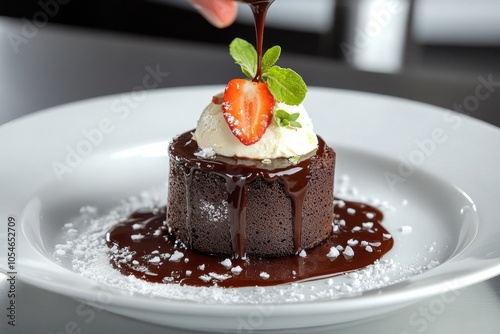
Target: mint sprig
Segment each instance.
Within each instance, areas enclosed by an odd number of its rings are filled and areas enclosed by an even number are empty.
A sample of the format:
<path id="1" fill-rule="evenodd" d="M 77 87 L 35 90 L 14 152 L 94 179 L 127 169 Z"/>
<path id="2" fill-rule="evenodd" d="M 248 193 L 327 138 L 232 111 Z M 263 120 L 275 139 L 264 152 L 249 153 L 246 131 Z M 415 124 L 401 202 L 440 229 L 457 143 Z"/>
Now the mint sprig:
<path id="1" fill-rule="evenodd" d="M 262 79 L 267 83 L 269 90 L 277 102 L 281 102 L 290 105 L 298 105 L 303 102 L 307 93 L 307 87 L 301 76 L 294 71 L 288 68 L 282 68 L 276 65 L 281 53 L 281 48 L 278 46 L 274 46 L 265 52 L 262 58 Z M 256 76 L 257 68 L 257 53 L 253 45 L 240 38 L 235 38 L 230 45 L 230 54 L 237 64 L 241 67 L 242 71 L 248 78 L 252 79 Z"/>
<path id="2" fill-rule="evenodd" d="M 296 113 L 290 114 L 282 109 L 278 109 L 274 111 L 274 118 L 277 125 L 281 127 L 289 127 L 302 128 L 302 126 L 297 120 L 300 115 L 300 113 Z"/>

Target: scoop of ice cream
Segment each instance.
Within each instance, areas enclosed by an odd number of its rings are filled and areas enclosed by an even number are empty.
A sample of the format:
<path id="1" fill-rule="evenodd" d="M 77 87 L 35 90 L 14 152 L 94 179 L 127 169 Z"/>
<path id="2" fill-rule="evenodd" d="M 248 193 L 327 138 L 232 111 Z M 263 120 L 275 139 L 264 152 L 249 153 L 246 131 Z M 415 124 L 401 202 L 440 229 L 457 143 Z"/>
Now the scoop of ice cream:
<path id="1" fill-rule="evenodd" d="M 201 149 L 212 149 L 216 154 L 231 157 L 235 156 L 240 158 L 261 159 L 290 158 L 294 156 L 307 154 L 319 147 L 316 135 L 313 130 L 312 122 L 306 110 L 302 104 L 298 106 L 290 106 L 279 102 L 276 107 L 285 111 L 290 114 L 299 113 L 300 115 L 297 120 L 301 124 L 302 128 L 285 127 L 281 127 L 272 122 L 260 140 L 252 145 L 244 145 L 233 135 L 223 115 L 221 105 L 211 102 L 204 110 L 198 122 L 194 137 Z"/>

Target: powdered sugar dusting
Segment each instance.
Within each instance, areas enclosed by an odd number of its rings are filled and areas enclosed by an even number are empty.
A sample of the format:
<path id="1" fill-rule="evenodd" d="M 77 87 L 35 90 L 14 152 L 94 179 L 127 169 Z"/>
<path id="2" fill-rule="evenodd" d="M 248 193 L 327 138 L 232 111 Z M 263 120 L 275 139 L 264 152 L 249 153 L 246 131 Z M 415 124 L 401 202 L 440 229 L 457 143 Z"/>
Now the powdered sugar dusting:
<path id="1" fill-rule="evenodd" d="M 65 242 L 55 246 L 53 253 L 54 259 L 86 278 L 133 294 L 141 294 L 159 298 L 221 304 L 261 304 L 294 303 L 308 301 L 329 300 L 362 294 L 367 291 L 381 288 L 402 281 L 431 269 L 441 263 L 430 256 L 435 250 L 435 245 L 423 245 L 422 257 L 430 259 L 424 263 L 419 259 L 414 259 L 417 264 L 399 263 L 396 256 L 387 257 L 358 271 L 318 281 L 274 286 L 236 289 L 232 288 L 183 286 L 170 283 L 167 276 L 162 284 L 146 282 L 131 276 L 125 276 L 111 266 L 108 257 L 109 251 L 119 257 L 121 261 L 130 261 L 131 255 L 127 249 L 108 248 L 105 239 L 106 232 L 118 222 L 122 221 L 133 212 L 143 208 L 153 208 L 162 206 L 167 198 L 165 188 L 143 193 L 125 200 L 105 214 L 99 213 L 97 209 L 90 207 L 83 207 L 76 219 L 65 224 L 63 231 Z M 353 238 L 348 244 L 332 247 L 327 255 L 333 262 L 339 256 L 356 256 L 350 244 L 363 246 L 355 252 L 375 252 L 379 244 Z M 150 254 L 148 261 L 158 265 L 164 261 L 188 261 L 182 252 L 166 254 L 158 253 Z M 205 270 L 205 266 L 202 265 L 188 274 L 209 281 L 222 281 L 228 277 Z M 348 177 L 341 175 L 340 182 L 345 184 L 339 187 L 344 193 L 359 196 L 359 192 L 348 185 Z M 221 265 L 229 269 L 231 274 L 241 274 L 245 269 L 233 265 L 230 259 L 221 259 Z M 206 214 L 216 221 L 224 212 L 220 212 L 215 208 L 205 205 Z M 378 199 L 367 199 L 371 203 L 378 203 L 379 207 L 387 212 L 392 210 L 390 204 Z M 264 280 L 269 277 L 267 272 L 261 272 L 260 276 Z M 383 238 L 397 238 L 397 234 L 387 234 Z M 371 229 L 370 224 L 364 224 L 360 229 Z M 141 235 L 142 229 L 137 225 L 137 235 Z M 367 223 L 374 217 L 367 215 Z M 303 258 L 307 262 L 307 255 L 304 251 Z M 334 224 L 341 225 L 341 221 Z M 146 268 L 142 268 L 146 274 Z"/>

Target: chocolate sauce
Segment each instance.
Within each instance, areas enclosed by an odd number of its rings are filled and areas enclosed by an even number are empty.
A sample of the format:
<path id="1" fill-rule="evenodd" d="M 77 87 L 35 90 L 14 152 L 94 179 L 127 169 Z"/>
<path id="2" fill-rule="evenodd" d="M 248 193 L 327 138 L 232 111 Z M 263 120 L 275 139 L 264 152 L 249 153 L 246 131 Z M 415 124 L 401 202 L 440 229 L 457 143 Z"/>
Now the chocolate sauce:
<path id="1" fill-rule="evenodd" d="M 302 238 L 302 213 L 304 200 L 310 178 L 311 156 L 322 156 L 325 148 L 325 142 L 318 136 L 318 149 L 300 158 L 293 166 L 287 158 L 272 159 L 270 163 L 265 163 L 259 160 L 247 159 L 241 159 L 230 157 L 218 156 L 214 159 L 208 158 L 204 159 L 195 154 L 199 149 L 196 141 L 192 140 L 191 132 L 186 132 L 173 142 L 170 147 L 170 156 L 177 163 L 184 165 L 186 178 L 187 231 L 190 231 L 190 219 L 192 206 L 190 202 L 191 183 L 195 170 L 201 170 L 205 172 L 214 173 L 222 177 L 225 181 L 227 193 L 228 210 L 233 253 L 235 257 L 244 258 L 246 254 L 246 202 L 247 190 L 250 183 L 259 178 L 271 183 L 277 181 L 282 184 L 287 195 L 292 200 L 293 214 L 294 250 L 297 254 L 301 250 Z M 189 235 L 187 244 L 190 248 L 192 239 Z"/>
<path id="2" fill-rule="evenodd" d="M 256 35 L 256 39 L 257 61 L 258 59 L 256 76 L 254 77 L 252 81 L 257 82 L 261 81 L 261 77 L 262 73 L 261 64 L 263 52 L 264 27 L 266 15 L 269 7 L 275 0 L 238 0 L 242 2 L 249 4 L 253 13 L 255 24 Z"/>
<path id="3" fill-rule="evenodd" d="M 374 207 L 361 203 L 336 200 L 334 230 L 331 236 L 320 245 L 308 250 L 305 257 L 297 255 L 273 258 L 228 259 L 200 253 L 191 249 L 187 249 L 168 234 L 164 225 L 165 215 L 165 208 L 134 213 L 127 220 L 117 225 L 105 236 L 110 250 L 110 263 L 124 275 L 132 275 L 140 279 L 156 283 L 175 283 L 183 285 L 233 287 L 267 286 L 320 279 L 330 277 L 361 268 L 373 263 L 389 251 L 393 245 L 393 240 L 381 224 L 384 215 Z M 341 246 L 345 249 L 349 244 L 354 252 L 354 256 L 345 256 L 342 251 L 336 258 L 326 256 L 333 247 Z"/>

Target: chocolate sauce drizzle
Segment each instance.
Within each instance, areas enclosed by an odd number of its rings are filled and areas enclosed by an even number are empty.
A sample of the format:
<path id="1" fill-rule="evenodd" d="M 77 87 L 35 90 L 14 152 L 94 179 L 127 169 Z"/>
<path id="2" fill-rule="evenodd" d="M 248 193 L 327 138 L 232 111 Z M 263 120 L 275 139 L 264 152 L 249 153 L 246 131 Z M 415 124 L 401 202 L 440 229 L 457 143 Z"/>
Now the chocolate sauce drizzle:
<path id="1" fill-rule="evenodd" d="M 194 155 L 199 149 L 190 132 L 186 132 L 173 142 L 170 148 L 170 154 L 178 164 L 184 164 L 186 179 L 186 194 L 187 212 L 186 223 L 187 230 L 191 231 L 190 224 L 191 210 L 190 195 L 192 178 L 196 170 L 217 174 L 224 179 L 227 191 L 228 212 L 229 216 L 233 255 L 238 258 L 246 258 L 246 210 L 247 190 L 250 183 L 259 178 L 271 183 L 277 181 L 282 184 L 287 195 L 292 201 L 293 215 L 294 253 L 301 252 L 302 236 L 302 213 L 304 200 L 308 187 L 310 176 L 311 162 L 310 158 L 315 155 L 322 156 L 324 152 L 325 142 L 318 136 L 318 149 L 301 157 L 291 168 L 289 159 L 283 158 L 274 159 L 268 164 L 258 160 L 219 156 L 215 159 L 205 158 Z M 189 234 L 187 245 L 192 247 L 192 238 Z"/>
<path id="2" fill-rule="evenodd" d="M 201 253 L 185 247 L 168 233 L 165 224 L 165 207 L 147 211 L 139 211 L 131 215 L 127 220 L 116 225 L 106 236 L 107 243 L 110 248 L 110 263 L 124 275 L 132 275 L 140 279 L 155 283 L 171 283 L 194 286 L 244 287 L 259 286 L 267 286 L 327 278 L 364 267 L 373 263 L 389 251 L 393 245 L 393 241 L 388 232 L 381 224 L 384 215 L 376 208 L 366 204 L 355 202 L 336 200 L 335 211 L 334 231 L 329 238 L 315 248 L 307 250 L 306 256 L 302 257 L 298 255 L 272 258 L 227 259 Z M 327 256 L 332 247 L 339 247 L 341 253 L 335 258 Z M 354 252 L 353 256 L 343 255 L 342 248 L 351 247 Z M 133 238 L 139 234 L 142 238 Z"/>
<path id="3" fill-rule="evenodd" d="M 265 20 L 268 10 L 270 6 L 275 0 L 238 0 L 250 5 L 254 18 L 256 34 L 257 65 L 257 69 L 256 74 L 252 81 L 257 82 L 261 81 L 262 72 L 261 61 L 262 63 L 263 48 L 264 32 Z"/>

